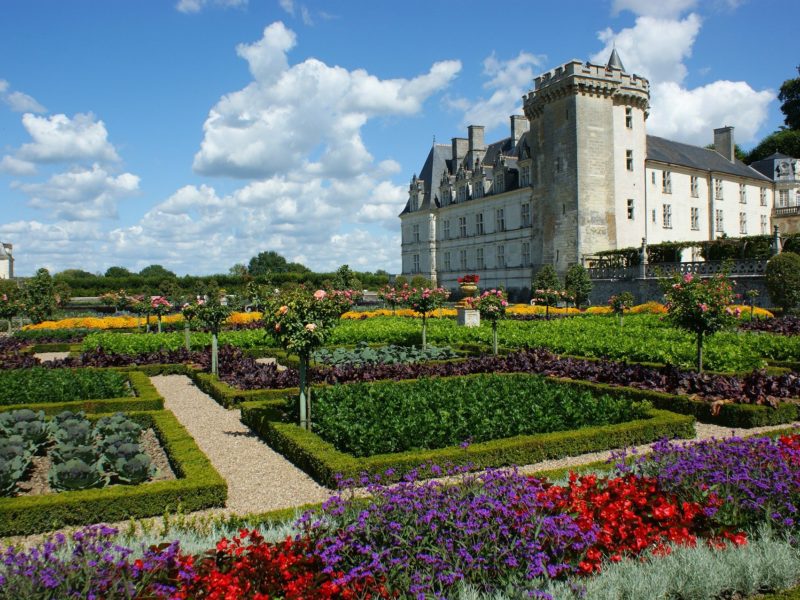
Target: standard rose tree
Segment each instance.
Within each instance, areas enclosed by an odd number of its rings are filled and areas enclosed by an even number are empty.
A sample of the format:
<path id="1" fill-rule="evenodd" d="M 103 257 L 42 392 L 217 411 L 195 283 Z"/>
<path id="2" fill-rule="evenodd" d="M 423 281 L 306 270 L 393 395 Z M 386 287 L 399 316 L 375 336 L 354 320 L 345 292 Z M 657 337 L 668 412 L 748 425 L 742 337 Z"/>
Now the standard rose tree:
<path id="1" fill-rule="evenodd" d="M 467 298 L 466 302 L 470 308 L 478 310 L 482 320 L 490 322 L 492 327 L 493 343 L 493 351 L 494 355 L 498 355 L 497 330 L 497 324 L 500 319 L 504 318 L 508 304 L 506 295 L 504 290 L 492 289 L 484 291 L 481 295 L 476 298 Z"/>
<path id="2" fill-rule="evenodd" d="M 422 288 L 410 287 L 406 284 L 401 288 L 397 290 L 397 295 L 400 300 L 400 303 L 421 316 L 422 320 L 422 349 L 426 350 L 426 322 L 428 314 L 443 306 L 444 302 L 448 299 L 450 292 L 444 288 L 440 287 L 434 288 Z"/>
<path id="3" fill-rule="evenodd" d="M 311 422 L 311 401 L 307 375 L 311 353 L 323 345 L 328 335 L 338 322 L 341 315 L 349 309 L 359 294 L 350 290 L 337 290 L 331 291 L 317 290 L 313 293 L 301 287 L 293 290 L 285 290 L 265 300 L 265 310 L 263 319 L 268 332 L 283 348 L 299 356 L 300 396 L 300 426 L 310 430 Z"/>

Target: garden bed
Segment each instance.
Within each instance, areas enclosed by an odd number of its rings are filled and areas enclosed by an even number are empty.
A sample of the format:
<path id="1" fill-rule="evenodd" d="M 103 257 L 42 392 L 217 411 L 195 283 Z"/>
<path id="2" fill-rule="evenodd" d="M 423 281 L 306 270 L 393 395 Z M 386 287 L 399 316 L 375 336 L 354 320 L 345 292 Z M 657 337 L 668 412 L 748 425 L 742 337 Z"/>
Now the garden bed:
<path id="1" fill-rule="evenodd" d="M 515 436 L 469 444 L 456 444 L 441 448 L 378 454 L 361 458 L 341 451 L 317 435 L 285 421 L 282 399 L 257 402 L 246 402 L 241 405 L 242 421 L 263 438 L 272 447 L 323 485 L 336 486 L 337 474 L 352 478 L 363 472 L 380 473 L 393 468 L 395 478 L 429 460 L 438 464 L 473 465 L 474 469 L 515 464 L 520 465 L 596 451 L 648 443 L 661 438 L 690 437 L 694 435 L 693 417 L 650 408 L 644 418 L 616 424 L 592 426 L 583 429 Z M 552 385 L 598 394 L 597 388 L 584 382 L 548 382 Z M 604 392 L 615 398 L 636 398 L 637 390 L 609 388 Z"/>
<path id="2" fill-rule="evenodd" d="M 52 369 L 39 367 L 31 369 L 23 369 L 12 371 L 0 371 L 0 382 L 6 376 L 10 382 L 13 377 L 14 385 L 27 385 L 26 398 L 33 401 L 0 405 L 1 410 L 21 409 L 26 408 L 37 411 L 42 410 L 48 415 L 54 415 L 66 410 L 90 413 L 105 413 L 123 411 L 163 410 L 163 399 L 152 385 L 147 375 L 137 370 L 103 369 L 84 368 L 74 369 Z M 110 394 L 117 390 L 114 386 L 83 389 L 85 398 L 77 398 L 73 395 L 66 394 L 64 390 L 54 390 L 51 382 L 70 377 L 82 373 L 90 373 L 112 382 L 123 382 L 123 390 L 128 394 L 116 396 Z M 92 393 L 107 391 L 106 395 L 92 396 Z M 49 378 L 49 373 L 56 373 L 56 379 Z M 12 397 L 7 392 L 6 397 Z"/>
<path id="3" fill-rule="evenodd" d="M 159 515 L 169 511 L 181 510 L 187 512 L 224 505 L 228 487 L 188 433 L 169 411 L 148 412 L 132 412 L 127 415 L 145 428 L 152 428 L 163 448 L 177 479 L 130 486 L 117 485 L 105 488 L 63 492 L 46 495 L 0 498 L 0 536 L 25 535 L 67 526 Z"/>

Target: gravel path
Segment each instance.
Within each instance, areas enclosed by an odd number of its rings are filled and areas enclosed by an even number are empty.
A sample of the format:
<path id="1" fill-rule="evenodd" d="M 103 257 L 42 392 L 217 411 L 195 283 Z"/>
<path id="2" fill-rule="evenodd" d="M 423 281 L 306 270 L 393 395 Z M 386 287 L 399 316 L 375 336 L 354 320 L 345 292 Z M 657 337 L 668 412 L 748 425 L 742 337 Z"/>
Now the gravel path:
<path id="1" fill-rule="evenodd" d="M 68 352 L 43 352 L 34 354 L 34 356 L 43 362 L 64 359 L 68 357 L 70 353 Z"/>
<path id="2" fill-rule="evenodd" d="M 179 375 L 153 376 L 150 380 L 165 400 L 165 408 L 171 411 L 186 428 L 228 484 L 228 500 L 226 506 L 229 512 L 239 514 L 268 511 L 322 501 L 328 498 L 330 493 L 268 446 L 240 422 L 240 411 L 227 410 L 193 385 L 188 377 Z"/>

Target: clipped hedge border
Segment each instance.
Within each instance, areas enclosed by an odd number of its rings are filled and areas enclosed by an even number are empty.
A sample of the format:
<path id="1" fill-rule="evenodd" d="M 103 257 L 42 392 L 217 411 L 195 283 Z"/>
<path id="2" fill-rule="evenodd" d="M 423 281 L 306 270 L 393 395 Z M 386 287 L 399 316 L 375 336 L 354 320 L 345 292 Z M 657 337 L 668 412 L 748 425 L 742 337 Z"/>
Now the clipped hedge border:
<path id="1" fill-rule="evenodd" d="M 210 396 L 225 408 L 233 408 L 247 402 L 280 400 L 288 396 L 299 394 L 299 388 L 289 388 L 254 390 L 241 390 L 232 387 L 212 374 L 191 370 L 188 375 L 199 389 Z"/>
<path id="2" fill-rule="evenodd" d="M 46 495 L 0 498 L 0 536 L 27 535 L 56 529 L 70 525 L 84 525 L 92 523 L 122 521 L 127 519 L 155 516 L 180 509 L 187 512 L 224 505 L 227 497 L 227 485 L 186 430 L 170 411 L 128 413 L 129 417 L 146 427 L 153 427 L 178 479 L 148 483 L 135 486 L 115 485 L 107 488 L 55 493 Z"/>
<path id="3" fill-rule="evenodd" d="M 524 465 L 597 451 L 644 444 L 665 437 L 694 437 L 694 417 L 687 415 L 681 415 L 653 408 L 650 419 L 642 419 L 620 424 L 591 427 L 576 430 L 521 436 L 473 444 L 465 449 L 457 446 L 433 450 L 411 451 L 360 458 L 341 452 L 318 436 L 295 425 L 281 422 L 280 402 L 273 400 L 264 402 L 246 402 L 241 405 L 241 420 L 260 436 L 274 449 L 321 484 L 335 488 L 337 473 L 346 478 L 356 477 L 363 473 L 382 474 L 388 469 L 394 469 L 396 478 L 425 462 L 460 465 L 469 463 L 478 469 L 511 465 Z M 631 396 L 630 389 L 611 387 L 603 391 L 610 394 Z M 557 380 L 567 385 L 597 389 L 595 385 L 584 382 Z"/>
<path id="4" fill-rule="evenodd" d="M 54 415 L 66 410 L 75 412 L 84 411 L 88 414 L 116 412 L 139 411 L 159 411 L 164 409 L 164 400 L 150 381 L 147 374 L 139 370 L 117 369 L 127 376 L 135 395 L 108 399 L 92 399 L 62 402 L 44 403 L 29 403 L 0 406 L 0 412 L 23 409 L 29 409 L 36 412 L 43 411 L 47 415 Z"/>

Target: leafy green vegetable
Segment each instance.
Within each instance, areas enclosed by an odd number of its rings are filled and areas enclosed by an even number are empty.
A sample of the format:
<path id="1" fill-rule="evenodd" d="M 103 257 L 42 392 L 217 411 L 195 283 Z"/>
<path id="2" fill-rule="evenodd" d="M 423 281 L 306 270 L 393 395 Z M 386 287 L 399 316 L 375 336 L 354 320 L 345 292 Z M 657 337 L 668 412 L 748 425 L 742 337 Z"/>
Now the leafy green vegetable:
<path id="1" fill-rule="evenodd" d="M 40 367 L 0 371 L 0 405 L 54 402 L 64 402 L 77 400 L 114 398 L 133 395 L 130 386 L 125 375 L 115 371 L 99 369 L 55 369 Z"/>

